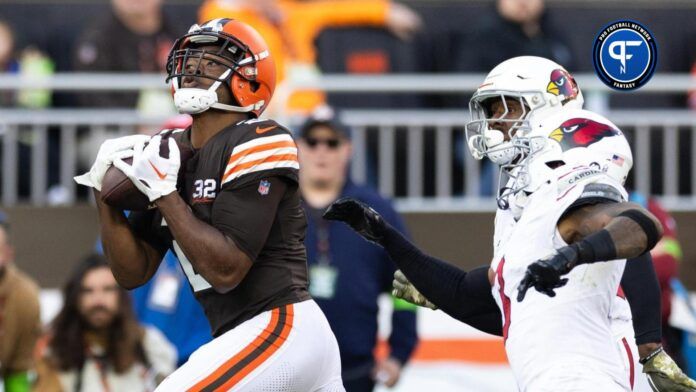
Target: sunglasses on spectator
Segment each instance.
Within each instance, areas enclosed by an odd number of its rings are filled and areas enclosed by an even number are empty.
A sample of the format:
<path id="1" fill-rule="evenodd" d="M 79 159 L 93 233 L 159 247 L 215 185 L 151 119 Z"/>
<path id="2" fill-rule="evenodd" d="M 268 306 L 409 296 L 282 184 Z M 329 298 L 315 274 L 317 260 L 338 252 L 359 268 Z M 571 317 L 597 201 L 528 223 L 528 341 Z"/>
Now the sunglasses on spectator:
<path id="1" fill-rule="evenodd" d="M 335 149 L 339 147 L 341 143 L 341 140 L 337 138 L 325 139 L 320 139 L 309 137 L 305 138 L 306 144 L 311 148 L 316 148 L 319 144 L 324 144 L 330 149 Z"/>

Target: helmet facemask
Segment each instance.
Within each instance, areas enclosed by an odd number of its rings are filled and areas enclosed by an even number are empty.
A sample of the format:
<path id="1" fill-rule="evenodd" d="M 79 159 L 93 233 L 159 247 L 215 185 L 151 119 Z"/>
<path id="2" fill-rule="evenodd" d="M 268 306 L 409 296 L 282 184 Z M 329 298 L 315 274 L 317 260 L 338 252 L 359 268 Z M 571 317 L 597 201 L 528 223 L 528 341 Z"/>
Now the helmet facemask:
<path id="1" fill-rule="evenodd" d="M 515 136 L 519 134 L 526 134 L 530 129 L 529 120 L 535 110 L 530 108 L 525 92 L 520 93 L 505 91 L 488 91 L 484 94 L 474 95 L 469 104 L 471 119 L 465 126 L 467 140 L 470 151 L 476 159 L 488 158 L 493 162 L 499 165 L 506 165 L 514 161 L 518 161 L 518 157 L 521 152 L 518 148 L 524 148 L 524 145 L 516 145 Z M 519 115 L 514 118 L 507 118 L 513 110 L 508 102 L 517 102 L 521 111 Z M 493 112 L 492 107 L 495 102 L 501 102 L 503 106 L 503 112 L 499 115 Z M 537 102 L 544 98 L 540 94 Z M 502 126 L 506 131 L 498 130 Z"/>
<path id="2" fill-rule="evenodd" d="M 542 136 L 531 136 L 531 137 L 516 135 L 510 142 L 517 154 L 511 162 L 500 165 L 499 170 L 497 202 L 499 208 L 504 210 L 510 207 L 510 197 L 514 196 L 523 191 L 527 191 L 531 194 L 532 177 L 534 168 L 530 166 L 532 159 L 547 148 L 548 140 Z"/>

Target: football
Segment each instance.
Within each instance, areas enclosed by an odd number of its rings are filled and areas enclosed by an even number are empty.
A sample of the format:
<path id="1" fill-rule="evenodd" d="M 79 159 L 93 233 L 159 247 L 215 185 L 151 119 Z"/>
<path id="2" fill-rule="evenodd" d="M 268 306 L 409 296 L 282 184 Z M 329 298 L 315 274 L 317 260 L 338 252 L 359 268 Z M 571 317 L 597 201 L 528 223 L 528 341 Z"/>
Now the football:
<path id="1" fill-rule="evenodd" d="M 150 203 L 146 195 L 141 192 L 123 172 L 114 166 L 111 166 L 106 172 L 102 182 L 101 199 L 105 203 L 117 208 L 124 210 L 137 211 L 145 211 L 151 207 Z M 181 186 L 182 174 L 186 163 L 193 154 L 193 150 L 189 147 L 177 142 L 180 152 L 181 165 L 179 171 L 179 180 L 177 186 L 178 190 Z M 163 137 L 161 141 L 160 150 L 162 156 L 169 157 L 168 137 Z M 124 162 L 131 164 L 133 158 L 125 158 Z"/>

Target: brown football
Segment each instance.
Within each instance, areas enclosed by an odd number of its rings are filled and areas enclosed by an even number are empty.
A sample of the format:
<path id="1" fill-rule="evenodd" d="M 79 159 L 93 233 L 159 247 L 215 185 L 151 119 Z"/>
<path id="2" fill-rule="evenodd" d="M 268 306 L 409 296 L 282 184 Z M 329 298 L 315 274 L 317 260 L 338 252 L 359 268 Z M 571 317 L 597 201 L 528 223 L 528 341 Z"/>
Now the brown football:
<path id="1" fill-rule="evenodd" d="M 104 202 L 112 206 L 123 210 L 138 211 L 144 211 L 150 208 L 150 203 L 146 195 L 141 192 L 123 172 L 114 166 L 111 166 L 106 172 L 102 182 L 101 199 Z M 193 154 L 193 150 L 189 147 L 177 142 L 180 152 L 181 165 L 179 171 L 179 180 L 176 188 L 180 190 L 182 177 L 186 163 Z M 165 157 L 169 157 L 168 137 L 163 137 L 160 146 L 160 153 Z M 125 158 L 124 162 L 131 164 L 133 158 Z"/>

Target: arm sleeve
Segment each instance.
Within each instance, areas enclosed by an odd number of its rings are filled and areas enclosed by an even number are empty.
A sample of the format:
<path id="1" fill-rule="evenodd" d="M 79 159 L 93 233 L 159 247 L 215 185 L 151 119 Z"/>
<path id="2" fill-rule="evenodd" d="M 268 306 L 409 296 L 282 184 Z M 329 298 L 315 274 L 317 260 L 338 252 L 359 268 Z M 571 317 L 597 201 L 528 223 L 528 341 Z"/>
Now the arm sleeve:
<path id="1" fill-rule="evenodd" d="M 258 182 L 246 182 L 244 186 L 225 187 L 215 201 L 212 211 L 212 225 L 234 241 L 236 245 L 254 262 L 265 244 L 275 218 L 278 207 L 287 190 L 289 180 L 275 176 L 270 177 L 260 177 Z M 268 186 L 267 193 L 260 191 L 259 186 Z M 261 184 L 264 180 L 268 183 Z"/>
<path id="2" fill-rule="evenodd" d="M 383 245 L 392 259 L 416 288 L 428 299 L 449 315 L 481 331 L 496 335 L 502 336 L 502 317 L 499 309 L 491 293 L 491 287 L 488 278 L 488 266 L 479 267 L 468 273 L 451 264 L 425 254 L 387 223 L 384 235 Z"/>
<path id="3" fill-rule="evenodd" d="M 636 343 L 637 345 L 654 342 L 660 343 L 662 333 L 661 329 L 660 294 L 660 289 L 650 254 L 646 252 L 641 256 L 628 260 L 621 282 L 621 286 L 629 303 L 632 312 Z"/>

